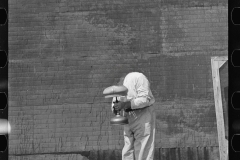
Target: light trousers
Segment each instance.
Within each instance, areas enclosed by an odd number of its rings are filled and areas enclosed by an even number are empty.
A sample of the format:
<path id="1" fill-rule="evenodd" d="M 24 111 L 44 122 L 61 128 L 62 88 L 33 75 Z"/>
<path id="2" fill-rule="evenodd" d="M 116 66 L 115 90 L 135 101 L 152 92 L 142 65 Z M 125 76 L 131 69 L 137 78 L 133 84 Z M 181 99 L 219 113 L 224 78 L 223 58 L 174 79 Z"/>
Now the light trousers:
<path id="1" fill-rule="evenodd" d="M 128 117 L 129 123 L 130 124 L 124 125 L 124 147 L 122 151 L 122 160 L 153 160 L 154 156 L 154 152 L 155 132 L 155 113 L 152 105 L 150 107 L 140 110 L 134 111 L 135 115 L 135 117 L 133 114 L 129 115 L 127 113 L 126 117 Z"/>

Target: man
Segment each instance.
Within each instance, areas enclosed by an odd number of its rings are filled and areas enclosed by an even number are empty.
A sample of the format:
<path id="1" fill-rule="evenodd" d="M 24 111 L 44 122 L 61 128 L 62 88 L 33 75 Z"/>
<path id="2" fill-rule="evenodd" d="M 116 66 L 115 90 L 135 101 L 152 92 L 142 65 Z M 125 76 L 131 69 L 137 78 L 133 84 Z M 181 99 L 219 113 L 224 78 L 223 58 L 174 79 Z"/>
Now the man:
<path id="1" fill-rule="evenodd" d="M 124 77 L 123 84 L 128 90 L 126 99 L 121 101 L 117 103 L 114 103 L 115 99 L 113 97 L 113 105 L 112 103 L 113 110 L 119 110 L 119 111 L 123 109 L 127 118 L 130 124 L 124 125 L 124 147 L 122 151 L 122 160 L 153 160 L 154 154 L 155 129 L 155 116 L 153 104 L 155 100 L 150 89 L 150 84 L 148 80 L 144 74 L 137 72 L 131 72 Z"/>

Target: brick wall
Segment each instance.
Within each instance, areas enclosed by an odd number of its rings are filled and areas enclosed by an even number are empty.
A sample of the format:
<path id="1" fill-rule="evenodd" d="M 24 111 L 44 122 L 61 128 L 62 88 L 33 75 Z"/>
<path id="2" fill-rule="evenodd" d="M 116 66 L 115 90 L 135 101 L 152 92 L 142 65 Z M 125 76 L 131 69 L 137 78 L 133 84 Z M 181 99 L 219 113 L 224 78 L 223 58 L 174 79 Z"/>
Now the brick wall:
<path id="1" fill-rule="evenodd" d="M 113 115 L 110 110 L 110 99 L 104 99 L 102 93 L 103 89 L 115 83 L 122 73 L 133 71 L 143 72 L 150 80 L 153 93 L 157 100 L 155 105 L 157 116 L 156 148 L 207 147 L 214 147 L 218 146 L 210 60 L 211 56 L 218 56 L 227 55 L 227 1 L 221 0 L 189 1 L 185 0 L 157 1 L 135 0 L 128 1 L 90 0 L 86 1 L 60 0 L 9 0 L 9 117 L 12 127 L 12 132 L 9 137 L 9 154 L 12 159 L 19 159 L 34 156 L 34 159 L 72 159 L 92 157 L 84 152 L 95 151 L 107 151 L 110 155 L 114 150 L 119 157 L 119 151 L 123 146 L 122 126 L 110 126 L 109 121 Z M 210 154 L 214 151 L 209 150 Z M 204 159 L 212 159 L 208 157 Z"/>

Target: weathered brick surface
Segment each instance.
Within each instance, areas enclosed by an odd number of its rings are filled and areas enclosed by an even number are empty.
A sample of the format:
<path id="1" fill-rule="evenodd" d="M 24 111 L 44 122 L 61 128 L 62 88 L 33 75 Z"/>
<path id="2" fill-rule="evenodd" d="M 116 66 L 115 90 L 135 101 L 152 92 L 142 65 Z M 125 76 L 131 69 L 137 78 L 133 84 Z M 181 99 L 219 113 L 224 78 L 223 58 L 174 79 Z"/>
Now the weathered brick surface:
<path id="1" fill-rule="evenodd" d="M 121 150 L 93 150 L 91 151 L 82 152 L 74 153 L 54 153 L 43 154 L 21 155 L 10 155 L 9 157 L 10 159 L 23 160 L 30 160 L 34 159 L 39 160 L 46 160 L 44 159 L 53 160 L 70 160 L 68 159 L 75 160 L 121 160 Z M 214 160 L 219 159 L 218 149 L 219 148 L 215 146 L 213 147 L 197 147 L 191 148 L 193 147 L 172 148 L 156 148 L 155 151 L 154 159 L 159 160 Z"/>
<path id="2" fill-rule="evenodd" d="M 10 154 L 9 159 L 24 160 L 22 159 L 27 160 L 46 160 L 44 159 L 51 160 L 65 160 L 69 159 L 74 160 L 90 160 L 84 156 L 83 156 L 80 154 L 52 154 L 54 155 L 50 154 L 42 154 L 38 155 L 33 155 L 17 156 L 11 156 Z"/>
<path id="3" fill-rule="evenodd" d="M 9 0 L 9 117 L 12 127 L 12 132 L 9 137 L 9 153 L 12 159 L 17 159 L 14 155 L 34 154 L 43 155 L 49 153 L 65 153 L 83 151 L 120 150 L 123 145 L 122 126 L 110 126 L 109 121 L 113 115 L 110 110 L 110 100 L 103 97 L 102 92 L 104 88 L 116 83 L 121 74 L 133 71 L 141 71 L 149 78 L 156 101 L 157 124 L 156 143 L 156 148 L 197 147 L 218 146 L 210 60 L 211 56 L 218 56 L 227 55 L 227 0 L 210 0 L 182 1 L 178 0 L 160 1 L 112 1 L 106 0 L 102 1 L 90 0 L 86 1 L 60 0 Z"/>

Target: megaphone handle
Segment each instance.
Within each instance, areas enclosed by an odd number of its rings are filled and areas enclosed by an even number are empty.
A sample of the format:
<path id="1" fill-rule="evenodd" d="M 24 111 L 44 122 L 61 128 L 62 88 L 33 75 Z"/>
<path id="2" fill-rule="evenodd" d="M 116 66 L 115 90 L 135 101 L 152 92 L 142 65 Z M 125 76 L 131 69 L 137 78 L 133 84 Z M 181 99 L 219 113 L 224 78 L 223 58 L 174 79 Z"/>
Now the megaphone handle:
<path id="1" fill-rule="evenodd" d="M 116 115 L 120 115 L 120 111 L 117 111 Z M 118 103 L 119 102 L 116 96 L 116 100 L 115 103 Z"/>
<path id="2" fill-rule="evenodd" d="M 118 103 L 119 102 L 116 96 L 116 103 Z"/>

